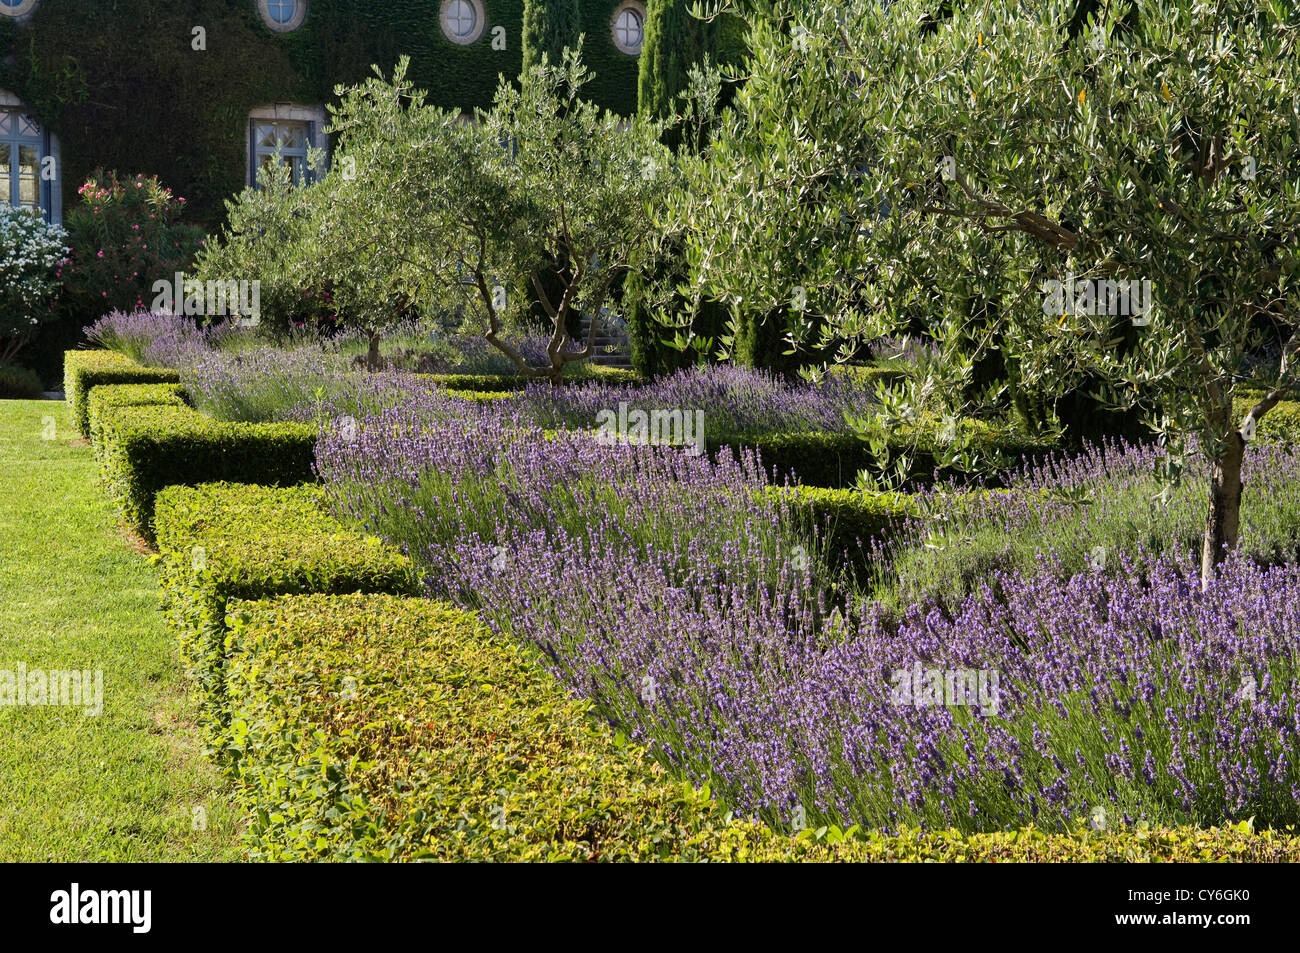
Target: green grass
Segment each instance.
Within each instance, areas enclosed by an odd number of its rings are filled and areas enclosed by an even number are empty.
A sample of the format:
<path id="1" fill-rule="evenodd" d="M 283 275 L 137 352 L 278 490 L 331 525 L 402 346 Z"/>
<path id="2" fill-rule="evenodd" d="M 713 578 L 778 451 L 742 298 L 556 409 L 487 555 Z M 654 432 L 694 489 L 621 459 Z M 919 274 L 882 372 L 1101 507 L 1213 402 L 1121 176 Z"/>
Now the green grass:
<path id="1" fill-rule="evenodd" d="M 239 817 L 227 787 L 201 754 L 189 704 L 181 692 L 178 654 L 159 610 L 158 572 L 118 528 L 111 505 L 97 484 L 93 452 L 76 432 L 64 403 L 0 400 L 0 670 L 102 669 L 103 712 L 87 717 L 80 708 L 0 705 L 0 861 L 181 861 L 236 860 Z M 204 810 L 206 825 L 197 823 L 196 807 Z"/>

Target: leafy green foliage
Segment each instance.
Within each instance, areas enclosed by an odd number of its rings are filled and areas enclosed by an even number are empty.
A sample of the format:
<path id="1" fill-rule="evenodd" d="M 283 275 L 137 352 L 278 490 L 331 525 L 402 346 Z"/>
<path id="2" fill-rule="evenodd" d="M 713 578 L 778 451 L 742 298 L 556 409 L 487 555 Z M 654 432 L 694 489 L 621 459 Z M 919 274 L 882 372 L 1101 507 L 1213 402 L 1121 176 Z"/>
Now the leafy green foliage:
<path id="1" fill-rule="evenodd" d="M 380 541 L 349 529 L 325 511 L 317 486 L 279 488 L 216 482 L 197 487 L 171 486 L 159 494 L 157 502 L 158 545 L 161 556 L 163 602 L 168 621 L 177 637 L 183 667 L 205 719 L 205 734 L 219 751 L 228 714 L 225 709 L 226 607 L 231 599 L 257 599 L 288 593 L 384 592 L 413 595 L 417 586 L 409 560 Z"/>
<path id="2" fill-rule="evenodd" d="M 91 437 L 88 400 L 92 389 L 100 385 L 119 384 L 179 383 L 179 375 L 175 370 L 143 367 L 125 356 L 114 351 L 89 350 L 85 351 L 66 351 L 64 359 L 64 390 L 74 424 L 83 437 Z"/>
<path id="3" fill-rule="evenodd" d="M 0 399 L 39 399 L 43 393 L 43 386 L 39 375 L 29 369 L 9 364 L 0 364 Z"/>
<path id="4" fill-rule="evenodd" d="M 1122 411 L 1142 404 L 1152 427 L 1185 457 L 1191 435 L 1216 466 L 1202 569 L 1207 574 L 1236 541 L 1242 437 L 1271 407 L 1280 390 L 1253 407 L 1248 424 L 1233 418 L 1232 392 L 1250 357 L 1266 347 L 1280 357 L 1270 385 L 1292 384 L 1300 318 L 1290 286 L 1300 217 L 1300 126 L 1292 91 L 1300 80 L 1300 61 L 1293 55 L 1300 13 L 1270 0 L 1134 0 L 1102 6 L 1080 26 L 1074 0 L 1048 0 L 1029 9 L 1014 0 L 982 0 L 961 5 L 917 35 L 932 5 L 922 0 L 796 3 L 780 0 L 748 15 L 753 40 L 748 82 L 705 158 L 689 165 L 668 221 L 685 236 L 692 275 L 708 294 L 754 315 L 778 312 L 787 349 L 848 357 L 855 345 L 922 326 L 942 351 L 928 378 L 910 383 L 895 406 L 905 416 L 931 406 L 996 403 L 1027 392 L 1046 399 L 1091 380 L 1103 405 Z"/>
<path id="5" fill-rule="evenodd" d="M 145 406 L 163 406 L 182 407 L 187 406 L 186 394 L 182 384 L 125 384 L 97 386 L 90 391 L 87 411 L 91 442 L 97 457 L 102 461 L 104 453 L 102 419 L 110 409 Z"/>
<path id="6" fill-rule="evenodd" d="M 187 407 L 165 406 L 108 408 L 100 417 L 105 485 L 127 525 L 146 539 L 153 539 L 155 495 L 165 487 L 176 485 L 192 485 L 221 480 L 285 486 L 312 480 L 316 427 L 307 424 L 217 422 Z"/>

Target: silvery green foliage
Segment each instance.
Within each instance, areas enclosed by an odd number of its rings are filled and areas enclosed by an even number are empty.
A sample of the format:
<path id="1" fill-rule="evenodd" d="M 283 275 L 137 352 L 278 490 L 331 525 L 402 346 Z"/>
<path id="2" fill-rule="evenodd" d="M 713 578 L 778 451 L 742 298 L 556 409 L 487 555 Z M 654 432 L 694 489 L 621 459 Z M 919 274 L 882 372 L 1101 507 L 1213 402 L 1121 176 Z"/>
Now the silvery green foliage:
<path id="1" fill-rule="evenodd" d="M 431 106 L 406 78 L 406 61 L 399 62 L 390 80 L 380 75 L 343 92 L 330 129 L 341 141 L 330 171 L 292 231 L 306 252 L 298 257 L 303 280 L 329 278 L 341 314 L 371 314 L 370 323 L 403 308 L 458 309 L 477 319 L 486 337 L 528 375 L 557 377 L 564 364 L 593 354 L 590 341 L 571 342 L 567 335 L 570 315 L 600 315 L 618 280 L 649 242 L 648 211 L 670 184 L 674 171 L 671 155 L 657 142 L 661 125 L 634 118 L 627 121 L 581 98 L 589 77 L 574 50 L 560 63 L 534 67 L 516 84 L 502 82 L 492 108 L 469 117 Z M 553 330 L 544 365 L 537 365 L 509 344 L 504 331 L 522 323 L 533 299 L 539 300 Z M 547 277 L 557 277 L 563 290 L 547 290 Z M 590 321 L 593 336 L 600 320 Z"/>
<path id="2" fill-rule="evenodd" d="M 1246 355 L 1263 343 L 1258 332 L 1273 328 L 1275 347 L 1287 342 L 1298 314 L 1289 289 L 1300 216 L 1296 49 L 1300 14 L 1267 0 L 1147 0 L 1110 4 L 1069 38 L 1074 0 L 970 2 L 923 34 L 918 28 L 934 4 L 904 0 L 883 8 L 872 0 L 770 4 L 766 15 L 749 15 L 754 32 L 752 78 L 707 159 L 693 168 L 672 220 L 686 226 L 697 278 L 715 296 L 762 309 L 785 306 L 796 284 L 806 290 L 807 308 L 788 311 L 791 342 L 870 338 L 902 330 L 907 319 L 920 316 L 941 340 L 968 344 L 944 356 L 953 381 L 962 381 L 979 352 L 969 348 L 972 298 L 996 303 L 997 343 L 1025 386 L 1058 391 L 1088 369 L 1104 372 L 1109 399 L 1126 406 L 1137 392 L 1156 393 L 1167 415 L 1157 423 L 1172 436 L 1199 429 L 1213 452 L 1229 423 L 1218 412 Z M 1120 315 L 1044 315 L 1043 283 L 1067 278 L 1149 280 L 1154 291 L 1147 325 Z M 1206 387 L 1220 391 L 1209 407 Z"/>
<path id="3" fill-rule="evenodd" d="M 68 252 L 66 231 L 60 226 L 49 224 L 28 209 L 0 203 L 0 363 L 12 357 L 38 325 L 53 318 L 45 305 L 57 286 L 56 271 Z"/>

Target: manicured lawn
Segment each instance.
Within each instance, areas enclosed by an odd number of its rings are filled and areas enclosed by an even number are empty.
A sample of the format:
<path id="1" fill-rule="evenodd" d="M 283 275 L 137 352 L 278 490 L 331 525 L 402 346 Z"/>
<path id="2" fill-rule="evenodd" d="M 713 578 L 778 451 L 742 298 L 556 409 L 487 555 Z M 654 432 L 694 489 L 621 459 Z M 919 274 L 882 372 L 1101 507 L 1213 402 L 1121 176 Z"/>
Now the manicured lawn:
<path id="1" fill-rule="evenodd" d="M 0 671 L 103 670 L 103 711 L 88 717 L 80 707 L 0 705 L 0 861 L 169 861 L 238 859 L 236 814 L 225 785 L 197 746 L 187 703 L 181 692 L 176 649 L 159 610 L 157 572 L 117 527 L 115 513 L 97 484 L 93 451 L 78 440 L 63 402 L 0 401 Z"/>

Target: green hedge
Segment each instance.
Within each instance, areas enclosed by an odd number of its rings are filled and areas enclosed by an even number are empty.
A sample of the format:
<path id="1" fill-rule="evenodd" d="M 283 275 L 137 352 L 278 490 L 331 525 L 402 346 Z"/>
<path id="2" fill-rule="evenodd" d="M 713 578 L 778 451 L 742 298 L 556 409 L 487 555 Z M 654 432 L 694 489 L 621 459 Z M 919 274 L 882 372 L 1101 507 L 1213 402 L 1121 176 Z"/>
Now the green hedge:
<path id="1" fill-rule="evenodd" d="M 286 486 L 313 480 L 316 427 L 307 424 L 219 422 L 185 406 L 110 407 L 101 415 L 104 479 L 127 524 L 147 540 L 153 540 L 155 495 L 165 487 L 221 481 Z"/>
<path id="2" fill-rule="evenodd" d="M 448 389 L 445 393 L 449 396 L 471 401 L 488 403 L 496 401 L 509 399 L 514 396 L 514 392 L 508 391 L 490 391 L 456 390 Z"/>
<path id="3" fill-rule="evenodd" d="M 859 365 L 833 364 L 828 369 L 828 374 L 834 377 L 841 377 L 856 383 L 871 387 L 878 381 L 888 385 L 896 384 L 904 381 L 910 373 L 902 368 Z"/>
<path id="4" fill-rule="evenodd" d="M 522 375 L 460 374 L 416 374 L 412 376 L 452 391 L 463 392 L 502 393 L 522 390 L 532 381 L 539 380 Z M 570 365 L 565 379 L 575 381 L 596 380 L 611 385 L 639 383 L 642 379 L 636 372 L 623 368 L 612 368 L 584 362 L 576 365 Z"/>
<path id="5" fill-rule="evenodd" d="M 747 448 L 759 451 L 765 470 L 774 474 L 777 482 L 796 478 L 802 484 L 819 487 L 842 488 L 853 486 L 860 470 L 876 471 L 876 463 L 867 444 L 855 434 L 810 432 L 791 434 L 770 434 L 710 439 L 707 444 L 710 455 Z M 968 420 L 961 425 L 968 430 L 971 450 L 984 454 L 1001 454 L 1016 464 L 1024 457 L 1035 459 L 1047 456 L 1054 448 L 1050 443 L 996 430 Z M 927 432 L 918 438 L 900 433 L 890 438 L 890 451 L 914 452 L 909 483 L 927 486 L 934 479 L 936 436 Z M 940 468 L 938 475 L 941 479 L 958 475 Z"/>
<path id="6" fill-rule="evenodd" d="M 766 492 L 774 499 L 788 503 L 793 514 L 809 529 L 815 528 L 827 545 L 836 552 L 856 548 L 858 541 L 866 543 L 872 539 L 886 537 L 900 522 L 919 513 L 910 495 L 890 492 L 874 493 L 848 489 L 834 489 L 804 485 L 769 487 Z"/>
<path id="7" fill-rule="evenodd" d="M 380 592 L 414 594 L 417 585 L 411 561 L 379 540 L 348 528 L 326 512 L 319 486 L 281 488 L 221 482 L 194 487 L 171 486 L 157 496 L 157 516 L 163 602 L 167 619 L 177 636 L 183 668 L 197 698 L 204 718 L 204 734 L 219 752 L 228 713 L 224 705 L 225 623 L 227 603 L 233 599 L 259 599 L 287 593 Z"/>
<path id="8" fill-rule="evenodd" d="M 525 651 L 490 632 L 471 615 L 436 602 L 383 595 L 302 595 L 229 606 L 230 753 L 239 755 L 237 798 L 250 814 L 245 844 L 251 860 L 338 860 L 1011 861 L 1294 860 L 1300 857 L 1300 839 L 1237 827 L 1206 831 L 1191 829 L 1049 835 L 1031 829 L 974 836 L 909 830 L 897 835 L 818 829 L 792 836 L 733 819 L 705 794 L 673 780 L 658 764 L 590 717 L 588 706 L 567 696 Z"/>
<path id="9" fill-rule="evenodd" d="M 109 410 L 126 407 L 157 406 L 188 407 L 184 386 L 177 384 L 122 384 L 97 386 L 90 392 L 88 411 L 90 438 L 98 459 L 103 460 L 103 429 L 101 420 Z"/>
<path id="10" fill-rule="evenodd" d="M 1290 443 L 1300 442 L 1300 402 L 1283 400 L 1277 403 L 1263 418 L 1257 425 L 1257 440 Z M 1234 414 L 1236 423 L 1240 424 L 1258 400 L 1264 396 L 1262 392 L 1246 397 L 1239 397 L 1234 400 Z"/>
<path id="11" fill-rule="evenodd" d="M 589 718 L 585 703 L 568 698 L 524 650 L 496 636 L 469 614 L 439 603 L 382 596 L 302 597 L 232 606 L 230 649 L 231 754 L 240 753 L 240 796 L 251 817 L 247 838 L 250 858 L 262 860 L 616 860 L 703 856 L 693 837 L 707 830 L 708 805 L 702 796 L 669 781 L 664 772 L 632 750 L 620 750 L 608 729 Z"/>
<path id="12" fill-rule="evenodd" d="M 64 352 L 64 392 L 74 424 L 83 437 L 91 438 L 88 397 L 92 389 L 100 385 L 123 384 L 179 383 L 178 372 L 169 369 L 145 367 L 118 352 L 103 350 L 75 350 Z"/>

